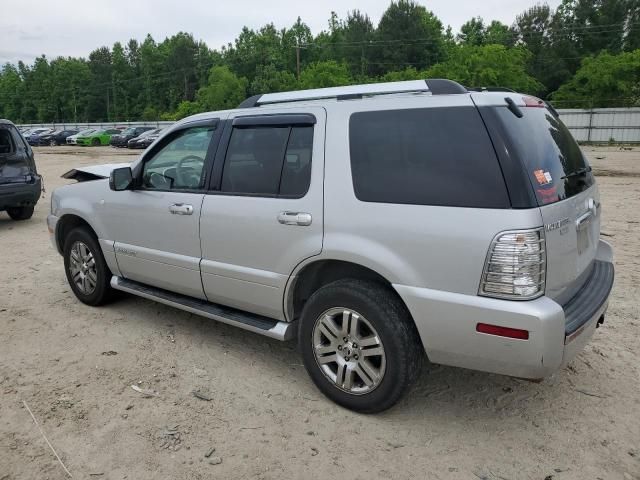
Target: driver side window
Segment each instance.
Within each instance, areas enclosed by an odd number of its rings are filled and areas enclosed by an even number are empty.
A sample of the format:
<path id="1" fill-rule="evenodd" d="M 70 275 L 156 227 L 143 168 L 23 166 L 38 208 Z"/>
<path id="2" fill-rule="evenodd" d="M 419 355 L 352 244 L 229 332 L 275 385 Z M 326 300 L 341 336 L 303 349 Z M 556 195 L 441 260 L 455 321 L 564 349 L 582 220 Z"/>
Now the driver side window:
<path id="1" fill-rule="evenodd" d="M 150 190 L 194 190 L 204 188 L 204 166 L 208 148 L 216 126 L 202 126 L 180 130 L 143 165 L 142 188 Z"/>

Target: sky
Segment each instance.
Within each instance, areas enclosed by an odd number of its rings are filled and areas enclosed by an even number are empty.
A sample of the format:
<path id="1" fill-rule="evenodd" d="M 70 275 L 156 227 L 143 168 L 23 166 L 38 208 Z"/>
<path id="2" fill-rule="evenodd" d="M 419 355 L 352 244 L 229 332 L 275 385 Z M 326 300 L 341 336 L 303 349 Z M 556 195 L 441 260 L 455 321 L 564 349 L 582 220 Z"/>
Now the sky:
<path id="1" fill-rule="evenodd" d="M 23 61 L 30 64 L 39 55 L 44 54 L 49 58 L 60 56 L 86 57 L 94 49 L 103 46 L 111 46 L 117 41 L 124 43 L 132 37 L 142 41 L 149 32 L 157 42 L 182 30 L 191 33 L 198 40 L 204 40 L 210 48 L 218 48 L 234 40 L 244 25 L 255 29 L 272 22 L 279 28 L 291 26 L 299 15 L 315 34 L 327 28 L 330 12 L 334 11 L 343 19 L 350 10 L 358 9 L 368 14 L 376 25 L 390 0 L 326 0 L 322 1 L 278 0 L 239 0 L 214 2 L 210 0 L 82 0 L 2 0 L 0 19 L 0 63 Z M 445 26 L 451 25 L 455 33 L 463 23 L 474 16 L 480 16 L 489 21 L 495 19 L 511 25 L 517 15 L 539 0 L 417 0 L 436 14 Z M 561 0 L 546 0 L 553 9 Z"/>

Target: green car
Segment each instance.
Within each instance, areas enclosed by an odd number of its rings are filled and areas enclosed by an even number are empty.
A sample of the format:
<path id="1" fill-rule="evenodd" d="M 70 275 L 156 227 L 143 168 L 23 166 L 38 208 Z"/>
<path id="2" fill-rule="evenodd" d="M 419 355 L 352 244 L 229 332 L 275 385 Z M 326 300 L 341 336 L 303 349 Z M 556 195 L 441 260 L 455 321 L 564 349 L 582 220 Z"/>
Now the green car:
<path id="1" fill-rule="evenodd" d="M 88 146 L 94 146 L 109 145 L 112 135 L 119 134 L 121 133 L 121 130 L 115 129 L 108 129 L 104 130 L 97 130 L 88 135 L 78 137 L 76 141 L 77 145 Z"/>

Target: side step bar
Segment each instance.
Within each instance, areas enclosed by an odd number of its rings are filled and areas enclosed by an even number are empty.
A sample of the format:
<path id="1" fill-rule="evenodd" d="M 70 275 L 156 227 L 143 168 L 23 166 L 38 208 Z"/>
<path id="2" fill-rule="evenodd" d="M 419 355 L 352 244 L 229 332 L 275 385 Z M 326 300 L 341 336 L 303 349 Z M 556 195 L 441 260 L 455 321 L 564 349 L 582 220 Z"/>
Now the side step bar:
<path id="1" fill-rule="evenodd" d="M 296 336 L 297 322 L 289 322 L 279 321 L 266 317 L 245 312 L 236 309 L 215 304 L 202 300 L 150 286 L 116 276 L 113 276 L 110 283 L 112 288 L 168 305 L 194 314 L 212 319 L 272 338 L 283 341 L 292 339 Z"/>

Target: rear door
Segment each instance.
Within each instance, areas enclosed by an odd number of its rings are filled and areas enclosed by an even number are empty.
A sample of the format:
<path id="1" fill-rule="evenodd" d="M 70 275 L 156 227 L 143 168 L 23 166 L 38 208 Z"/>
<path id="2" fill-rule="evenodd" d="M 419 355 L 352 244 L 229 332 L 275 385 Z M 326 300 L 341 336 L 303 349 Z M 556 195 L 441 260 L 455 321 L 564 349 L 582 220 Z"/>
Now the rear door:
<path id="1" fill-rule="evenodd" d="M 506 107 L 494 107 L 495 112 L 511 140 L 512 145 L 532 185 L 544 221 L 547 253 L 546 295 L 562 304 L 574 295 L 583 284 L 591 269 L 599 241 L 600 223 L 600 203 L 599 194 L 590 166 L 570 132 L 557 116 L 547 108 L 531 107 L 521 107 L 523 117 L 519 118 Z"/>
<path id="2" fill-rule="evenodd" d="M 200 226 L 203 259 L 201 263 L 202 281 L 207 300 L 278 319 L 284 318 L 283 299 L 285 286 L 290 274 L 301 261 L 321 252 L 323 231 L 323 191 L 325 110 L 317 107 L 288 110 L 288 114 L 252 115 L 237 113 L 230 116 L 215 161 L 213 183 L 203 202 Z"/>

